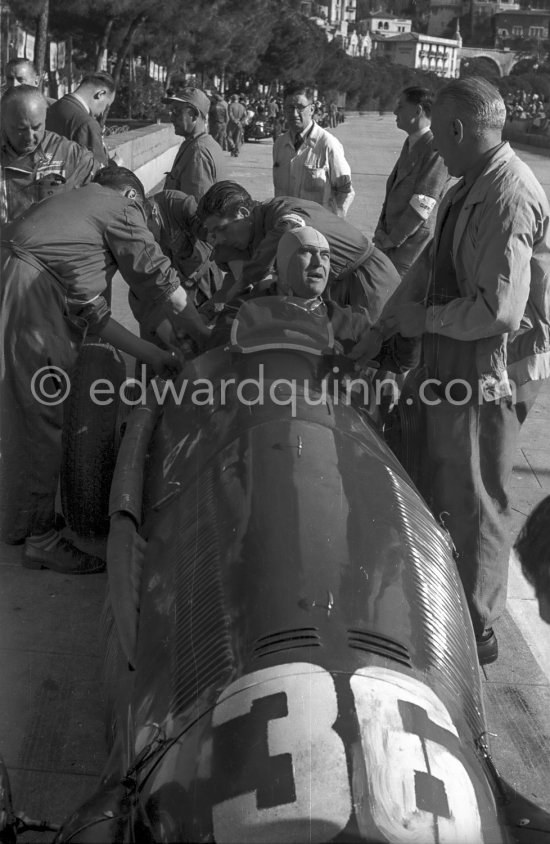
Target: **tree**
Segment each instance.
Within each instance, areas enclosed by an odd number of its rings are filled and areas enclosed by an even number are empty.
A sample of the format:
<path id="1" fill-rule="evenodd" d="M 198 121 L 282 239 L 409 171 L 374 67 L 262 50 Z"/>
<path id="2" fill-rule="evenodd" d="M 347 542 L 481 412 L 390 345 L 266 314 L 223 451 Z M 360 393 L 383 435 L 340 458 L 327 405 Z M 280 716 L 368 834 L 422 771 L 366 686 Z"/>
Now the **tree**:
<path id="1" fill-rule="evenodd" d="M 260 62 L 258 70 L 258 78 L 265 84 L 276 78 L 284 82 L 288 82 L 299 79 L 305 83 L 315 84 L 317 73 L 322 65 L 327 44 L 325 35 L 316 24 L 298 12 L 287 4 L 281 4 L 278 16 L 272 28 L 269 42 Z"/>

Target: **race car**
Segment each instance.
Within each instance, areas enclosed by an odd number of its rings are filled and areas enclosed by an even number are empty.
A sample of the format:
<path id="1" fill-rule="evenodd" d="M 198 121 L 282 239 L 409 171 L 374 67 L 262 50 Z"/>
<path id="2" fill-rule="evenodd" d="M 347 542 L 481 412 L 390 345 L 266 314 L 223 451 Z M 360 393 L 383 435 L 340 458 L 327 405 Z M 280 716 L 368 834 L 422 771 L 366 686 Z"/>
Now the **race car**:
<path id="1" fill-rule="evenodd" d="M 271 139 L 273 134 L 273 124 L 269 117 L 263 117 L 256 115 L 244 126 L 244 138 L 245 142 L 256 141 L 260 141 L 266 139 Z"/>
<path id="2" fill-rule="evenodd" d="M 111 754 L 97 791 L 62 825 L 55 842 L 266 842 L 350 842 L 406 844 L 496 844 L 524 840 L 528 805 L 515 803 L 490 762 L 475 639 L 450 544 L 372 420 L 368 381 L 351 376 L 327 317 L 315 315 L 293 297 L 263 297 L 242 304 L 225 343 L 188 362 L 176 382 L 152 381 L 135 400 L 118 452 L 109 503 L 108 594 L 104 621 L 106 686 Z"/>

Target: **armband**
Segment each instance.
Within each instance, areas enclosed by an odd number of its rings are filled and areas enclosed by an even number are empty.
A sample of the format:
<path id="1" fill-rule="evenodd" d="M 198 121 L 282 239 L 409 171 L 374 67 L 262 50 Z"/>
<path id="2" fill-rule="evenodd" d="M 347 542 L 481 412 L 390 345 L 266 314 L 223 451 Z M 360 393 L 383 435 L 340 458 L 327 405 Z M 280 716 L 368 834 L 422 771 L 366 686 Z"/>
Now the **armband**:
<path id="1" fill-rule="evenodd" d="M 414 194 L 411 198 L 409 204 L 413 209 L 423 220 L 427 220 L 436 205 L 436 199 L 426 195 L 418 194 Z"/>
<path id="2" fill-rule="evenodd" d="M 304 227 L 306 224 L 305 220 L 297 213 L 285 213 L 279 218 L 274 226 L 274 230 L 279 233 L 283 233 L 297 228 Z"/>

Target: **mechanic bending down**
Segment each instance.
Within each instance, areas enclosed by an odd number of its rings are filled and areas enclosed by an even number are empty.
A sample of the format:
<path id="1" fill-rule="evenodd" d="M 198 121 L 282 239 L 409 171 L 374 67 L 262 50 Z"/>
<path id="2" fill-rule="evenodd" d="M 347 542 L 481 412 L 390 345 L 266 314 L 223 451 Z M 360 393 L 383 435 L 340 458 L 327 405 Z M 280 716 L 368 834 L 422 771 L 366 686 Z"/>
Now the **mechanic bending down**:
<path id="1" fill-rule="evenodd" d="M 83 574 L 102 570 L 105 562 L 78 549 L 56 530 L 55 501 L 61 462 L 62 403 L 49 404 L 45 393 L 54 394 L 63 388 L 55 374 L 44 382 L 48 369 L 57 367 L 69 376 L 85 335 L 96 335 L 149 364 L 157 374 L 175 374 L 181 366 L 176 354 L 136 337 L 113 319 L 103 293 L 118 269 L 138 298 L 149 303 L 149 327 L 155 322 L 164 341 L 173 341 L 181 327 L 177 321 L 184 319 L 186 331 L 199 336 L 207 330 L 178 280 L 178 275 L 160 249 L 146 223 L 143 185 L 131 171 L 118 167 L 116 179 L 109 172 L 106 185 L 100 171 L 92 184 L 42 201 L 4 229 L 1 258 L 1 303 L 0 332 L 2 347 L 0 385 L 2 455 L 0 465 L 0 539 L 14 545 L 24 541 L 23 565 L 30 568 L 46 567 L 66 573 Z"/>

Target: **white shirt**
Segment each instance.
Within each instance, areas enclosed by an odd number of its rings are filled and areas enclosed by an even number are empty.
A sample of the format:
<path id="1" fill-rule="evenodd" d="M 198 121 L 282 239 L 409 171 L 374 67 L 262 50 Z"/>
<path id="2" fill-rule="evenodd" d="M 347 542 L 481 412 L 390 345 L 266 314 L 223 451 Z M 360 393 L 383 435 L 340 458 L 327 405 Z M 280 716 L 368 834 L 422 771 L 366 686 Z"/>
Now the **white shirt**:
<path id="1" fill-rule="evenodd" d="M 307 135 L 297 152 L 289 132 L 285 132 L 276 139 L 273 148 L 273 178 L 275 196 L 292 196 L 317 202 L 342 217 L 346 215 L 355 195 L 351 182 L 351 169 L 345 157 L 343 146 L 338 139 L 315 123 L 310 131 L 306 130 Z"/>
<path id="2" fill-rule="evenodd" d="M 91 111 L 89 107 L 82 97 L 77 94 L 77 93 L 73 92 L 72 95 L 75 98 L 80 102 L 86 111 L 87 113 L 91 115 Z"/>
<path id="3" fill-rule="evenodd" d="M 426 126 L 413 133 L 408 136 L 409 144 L 409 152 L 413 148 L 414 144 L 425 134 L 430 130 L 430 126 Z"/>

